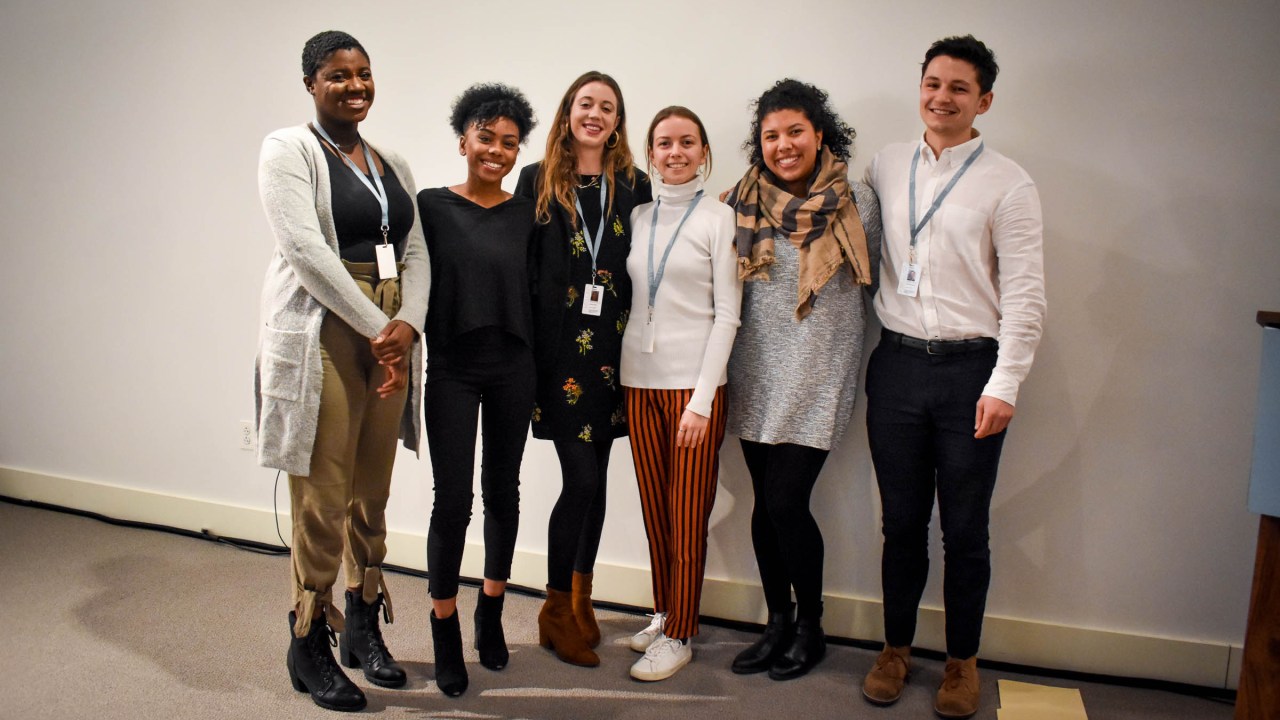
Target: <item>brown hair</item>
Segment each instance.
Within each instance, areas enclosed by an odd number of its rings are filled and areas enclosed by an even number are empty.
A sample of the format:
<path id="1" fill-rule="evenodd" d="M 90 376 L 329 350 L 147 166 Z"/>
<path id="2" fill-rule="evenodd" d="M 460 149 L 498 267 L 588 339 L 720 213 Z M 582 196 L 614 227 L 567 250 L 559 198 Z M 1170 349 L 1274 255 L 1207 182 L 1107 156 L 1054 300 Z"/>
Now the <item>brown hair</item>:
<path id="1" fill-rule="evenodd" d="M 648 131 L 646 141 L 646 158 L 651 158 L 656 127 L 661 122 L 671 117 L 683 118 L 691 121 L 697 126 L 701 141 L 706 150 L 704 182 L 710 176 L 712 169 L 712 153 L 705 128 L 699 117 L 691 110 L 682 106 L 668 106 L 657 113 L 651 122 Z"/>
<path id="2" fill-rule="evenodd" d="M 574 188 L 578 182 L 575 141 L 568 124 L 570 111 L 577 93 L 583 86 L 593 82 L 601 82 L 610 87 L 617 99 L 617 114 L 616 141 L 611 145 L 606 143 L 602 160 L 602 171 L 611 187 L 618 173 L 624 174 L 630 184 L 635 182 L 634 162 L 627 139 L 625 106 L 620 88 L 614 79 L 608 75 L 597 71 L 588 71 L 575 80 L 565 93 L 553 118 L 547 140 L 546 150 L 539 173 L 539 185 L 536 201 L 537 220 L 542 223 L 549 222 L 553 200 L 568 211 L 577 227 Z M 614 196 L 610 196 L 607 215 L 612 212 Z"/>

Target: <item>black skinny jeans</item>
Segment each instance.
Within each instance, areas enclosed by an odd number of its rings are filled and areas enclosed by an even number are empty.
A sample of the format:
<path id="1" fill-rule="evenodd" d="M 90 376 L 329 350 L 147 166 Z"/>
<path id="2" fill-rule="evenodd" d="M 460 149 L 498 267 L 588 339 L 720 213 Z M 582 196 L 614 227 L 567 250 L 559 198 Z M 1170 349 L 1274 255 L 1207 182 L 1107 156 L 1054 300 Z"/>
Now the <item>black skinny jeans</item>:
<path id="1" fill-rule="evenodd" d="M 509 579 L 519 521 L 519 472 L 534 402 L 535 372 L 531 349 L 513 336 L 489 327 L 461 335 L 442 351 L 430 353 L 424 407 L 427 437 L 434 476 L 434 498 L 427 543 L 427 554 L 430 597 L 445 600 L 457 596 L 460 568 L 472 507 L 477 419 L 479 415 L 483 442 L 481 485 L 484 510 L 485 578 L 502 581 Z"/>
<path id="2" fill-rule="evenodd" d="M 792 588 L 795 592 L 798 617 L 816 619 L 822 616 L 822 600 L 824 544 L 820 529 L 810 510 L 811 493 L 829 452 L 816 448 L 786 443 L 772 445 L 741 440 L 743 454 L 751 479 L 755 499 L 751 522 L 751 536 L 769 613 L 787 612 L 790 607 Z"/>
<path id="3" fill-rule="evenodd" d="M 882 341 L 870 358 L 867 377 L 869 443 L 881 496 L 884 540 L 882 564 L 886 642 L 892 646 L 910 645 L 914 639 L 918 609 L 929 571 L 929 529 L 935 493 L 938 499 L 944 550 L 944 597 L 947 653 L 962 660 L 977 654 L 991 573 L 988 529 L 990 508 L 1005 431 L 982 439 L 974 439 L 976 404 L 997 360 L 995 348 L 948 355 L 935 355 Z"/>

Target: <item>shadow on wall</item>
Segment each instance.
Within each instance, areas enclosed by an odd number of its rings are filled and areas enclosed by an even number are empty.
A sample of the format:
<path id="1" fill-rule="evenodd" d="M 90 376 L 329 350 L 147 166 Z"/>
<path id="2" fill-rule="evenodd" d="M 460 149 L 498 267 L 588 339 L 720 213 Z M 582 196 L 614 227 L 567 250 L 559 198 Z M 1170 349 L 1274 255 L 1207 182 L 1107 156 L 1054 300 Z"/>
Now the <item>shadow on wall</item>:
<path id="1" fill-rule="evenodd" d="M 1018 412 L 1008 431 L 991 511 L 991 539 L 993 574 L 987 613 L 994 615 L 1018 616 L 1026 614 L 1026 608 L 1037 608 L 1035 616 L 1054 615 L 1080 603 L 1081 595 L 1067 590 L 1076 580 L 1087 575 L 1087 558 L 1081 551 L 1085 533 L 1083 487 L 1081 480 L 1081 449 L 1077 430 L 1070 421 L 1075 416 L 1069 382 L 1028 383 L 1020 395 Z M 1059 378 L 1068 375 L 1056 336 L 1048 330 L 1040 345 L 1033 374 Z M 931 585 L 941 601 L 941 577 Z M 931 551 L 941 559 L 941 545 Z"/>

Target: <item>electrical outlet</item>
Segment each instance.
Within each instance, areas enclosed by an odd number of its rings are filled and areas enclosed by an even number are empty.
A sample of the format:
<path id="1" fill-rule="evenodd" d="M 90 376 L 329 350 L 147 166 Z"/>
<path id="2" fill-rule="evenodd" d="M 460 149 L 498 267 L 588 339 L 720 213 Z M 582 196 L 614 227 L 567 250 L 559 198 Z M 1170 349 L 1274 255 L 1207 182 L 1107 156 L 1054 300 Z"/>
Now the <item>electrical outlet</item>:
<path id="1" fill-rule="evenodd" d="M 239 438 L 238 447 L 243 450 L 251 451 L 256 449 L 257 440 L 256 435 L 256 429 L 253 423 L 247 420 L 239 422 Z"/>

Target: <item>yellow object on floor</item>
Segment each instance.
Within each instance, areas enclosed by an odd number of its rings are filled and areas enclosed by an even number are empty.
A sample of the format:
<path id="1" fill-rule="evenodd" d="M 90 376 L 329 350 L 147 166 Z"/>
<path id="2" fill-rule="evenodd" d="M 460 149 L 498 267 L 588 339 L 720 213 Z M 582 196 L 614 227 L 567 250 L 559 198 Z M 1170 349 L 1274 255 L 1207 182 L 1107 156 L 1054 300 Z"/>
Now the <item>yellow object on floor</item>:
<path id="1" fill-rule="evenodd" d="M 1080 690 L 1073 688 L 1062 688 L 1000 679 L 998 683 L 1000 707 L 997 711 L 997 720 L 1086 720 L 1087 718 Z"/>

